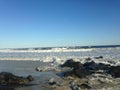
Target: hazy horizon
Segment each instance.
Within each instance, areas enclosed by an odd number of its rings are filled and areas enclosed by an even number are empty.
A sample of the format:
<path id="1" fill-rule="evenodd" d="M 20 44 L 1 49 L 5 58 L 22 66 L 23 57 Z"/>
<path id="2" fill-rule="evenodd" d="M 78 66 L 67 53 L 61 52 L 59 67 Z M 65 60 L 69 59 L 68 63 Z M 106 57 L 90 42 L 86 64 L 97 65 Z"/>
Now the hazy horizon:
<path id="1" fill-rule="evenodd" d="M 22 49 L 20 50 L 25 49 L 38 49 L 36 48 L 41 49 L 39 48 L 43 49 L 41 48 L 47 48 L 45 49 L 50 48 L 71 48 L 69 47 L 73 48 L 71 47 L 75 48 L 74 47 L 86 48 L 90 48 L 93 47 L 91 48 L 99 47 L 97 48 L 102 47 L 107 47 L 105 48 L 110 47 L 120 47 L 120 45 L 115 45 L 117 44 L 113 45 L 95 45 L 81 46 L 80 45 L 74 46 L 49 46 L 45 47 L 47 46 L 42 47 L 38 46 L 40 47 L 12 47 L 8 48 L 10 47 L 6 48 L 0 48 L 1 49 Z"/>
<path id="2" fill-rule="evenodd" d="M 38 47 L 52 47 L 71 46 L 85 46 L 106 45 L 120 45 L 120 1 L 118 0 L 0 0 L 0 48 L 17 48 Z"/>

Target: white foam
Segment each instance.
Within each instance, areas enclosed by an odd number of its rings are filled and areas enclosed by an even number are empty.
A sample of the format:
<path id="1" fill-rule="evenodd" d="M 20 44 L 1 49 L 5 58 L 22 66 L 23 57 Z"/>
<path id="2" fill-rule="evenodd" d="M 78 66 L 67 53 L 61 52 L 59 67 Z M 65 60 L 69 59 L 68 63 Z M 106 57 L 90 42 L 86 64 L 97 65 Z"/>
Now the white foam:
<path id="1" fill-rule="evenodd" d="M 54 48 L 50 50 L 31 50 L 33 49 L 25 50 L 9 50 L 11 49 L 0 50 L 0 52 L 37 52 L 35 53 L 39 52 L 37 53 L 42 52 L 79 52 L 88 51 L 92 51 L 92 49 L 72 49 L 58 48 Z"/>
<path id="2" fill-rule="evenodd" d="M 31 60 L 35 61 L 52 62 L 63 63 L 67 60 L 70 59 L 74 59 L 76 61 L 82 61 L 80 62 L 85 63 L 86 61 L 85 59 L 89 57 L 97 63 L 102 63 L 114 65 L 120 65 L 120 48 L 100 48 L 84 49 L 75 49 L 59 48 L 54 48 L 50 50 L 31 50 L 33 49 L 26 50 L 13 50 L 7 49 L 3 50 L 5 49 L 0 50 L 0 60 Z M 97 56 L 103 56 L 103 59 L 94 59 L 96 58 L 93 58 Z M 113 61 L 116 63 L 112 63 L 108 61 Z"/>

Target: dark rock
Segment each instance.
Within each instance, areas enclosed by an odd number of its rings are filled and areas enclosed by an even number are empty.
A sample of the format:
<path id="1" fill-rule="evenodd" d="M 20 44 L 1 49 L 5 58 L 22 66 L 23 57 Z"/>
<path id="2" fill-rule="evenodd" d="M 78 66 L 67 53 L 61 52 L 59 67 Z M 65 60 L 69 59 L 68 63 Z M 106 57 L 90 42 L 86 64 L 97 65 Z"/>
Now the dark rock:
<path id="1" fill-rule="evenodd" d="M 83 66 L 80 62 L 76 62 L 72 59 L 67 60 L 63 65 L 60 66 L 63 67 L 68 67 L 75 68 L 79 68 Z"/>
<path id="2" fill-rule="evenodd" d="M 64 77 L 70 76 L 75 77 L 76 76 L 74 72 L 74 70 L 70 71 L 68 71 L 64 72 Z"/>
<path id="3" fill-rule="evenodd" d="M 74 68 L 70 71 L 65 72 L 64 74 L 65 78 L 67 76 L 76 76 L 80 78 L 83 78 L 87 76 L 88 75 L 90 75 L 94 72 L 90 70 L 93 70 L 97 65 L 94 61 L 88 62 L 87 61 L 84 65 L 79 62 L 76 62 L 72 60 L 69 60 L 67 61 L 63 64 L 63 67 L 66 66 Z"/>
<path id="4" fill-rule="evenodd" d="M 112 64 L 116 64 L 116 62 L 114 61 L 108 61 L 108 63 Z"/>
<path id="5" fill-rule="evenodd" d="M 97 67 L 98 70 L 108 70 L 110 66 L 111 65 L 107 64 L 99 63 Z"/>
<path id="6" fill-rule="evenodd" d="M 87 67 L 91 68 L 91 69 L 96 67 L 98 65 L 93 61 L 89 62 L 84 63 L 84 65 L 82 66 Z"/>
<path id="7" fill-rule="evenodd" d="M 88 61 L 92 60 L 89 56 L 88 58 L 84 59 Z"/>
<path id="8" fill-rule="evenodd" d="M 23 77 L 20 77 L 8 72 L 1 72 L 0 75 L 0 85 L 17 85 L 22 84 L 20 85 L 25 84 L 26 84 L 30 82 L 31 81 L 33 81 L 33 78 L 30 74 L 27 78 Z"/>
<path id="9" fill-rule="evenodd" d="M 103 59 L 103 56 L 99 56 L 97 57 L 93 57 L 96 59 Z"/>
<path id="10" fill-rule="evenodd" d="M 71 59 L 67 61 L 62 65 L 60 66 L 63 67 L 71 67 L 72 68 L 71 71 L 67 71 L 63 73 L 62 72 L 62 76 L 64 73 L 65 78 L 67 76 L 73 76 L 81 78 L 85 78 L 85 77 L 94 73 L 96 73 L 100 70 L 103 70 L 104 74 L 110 74 L 114 77 L 116 77 L 114 78 L 120 77 L 120 66 L 111 66 L 108 64 L 99 63 L 95 63 L 94 61 L 87 62 L 83 64 L 79 63 L 81 62 L 76 62 Z"/>
<path id="11" fill-rule="evenodd" d="M 75 77 L 84 78 L 88 75 L 91 75 L 93 72 L 84 68 L 76 68 L 78 69 L 74 69 L 71 71 L 64 72 L 64 75 L 65 77 L 70 76 Z"/>
<path id="12" fill-rule="evenodd" d="M 49 82 L 49 85 L 56 85 L 56 82 Z"/>
<path id="13" fill-rule="evenodd" d="M 35 79 L 30 75 L 26 78 L 30 81 L 33 81 Z"/>
<path id="14" fill-rule="evenodd" d="M 96 63 L 93 61 L 89 62 L 87 62 L 83 65 L 86 69 L 91 70 L 97 71 L 98 70 L 106 70 L 111 66 L 109 64 L 97 63 Z"/>
<path id="15" fill-rule="evenodd" d="M 109 75 L 110 74 L 115 78 L 120 78 L 120 66 L 111 66 L 108 71 Z"/>
<path id="16" fill-rule="evenodd" d="M 89 85 L 85 84 L 80 84 L 82 85 L 77 85 L 82 89 L 91 89 L 91 87 Z"/>
<path id="17" fill-rule="evenodd" d="M 88 66 L 95 65 L 97 64 L 93 61 L 89 62 L 84 63 L 83 67 L 84 65 L 85 67 Z"/>
<path id="18" fill-rule="evenodd" d="M 88 75 L 91 75 L 93 72 L 89 70 L 88 70 L 85 68 L 78 68 L 80 69 L 75 69 L 74 72 L 75 75 L 80 78 L 84 78 Z"/>

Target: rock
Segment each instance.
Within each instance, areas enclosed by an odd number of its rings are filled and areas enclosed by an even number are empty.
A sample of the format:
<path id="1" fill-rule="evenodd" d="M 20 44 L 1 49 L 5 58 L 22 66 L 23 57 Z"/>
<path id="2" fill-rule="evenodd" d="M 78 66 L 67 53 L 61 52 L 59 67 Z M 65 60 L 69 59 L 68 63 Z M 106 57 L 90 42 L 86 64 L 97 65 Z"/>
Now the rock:
<path id="1" fill-rule="evenodd" d="M 85 78 L 87 76 L 92 74 L 93 72 L 89 70 L 88 70 L 85 68 L 78 68 L 80 69 L 75 69 L 74 72 L 75 75 L 80 78 Z"/>
<path id="2" fill-rule="evenodd" d="M 85 84 L 80 84 L 82 85 L 77 85 L 82 89 L 91 89 L 91 87 L 89 85 Z"/>
<path id="3" fill-rule="evenodd" d="M 71 59 L 67 61 L 62 65 L 60 66 L 65 67 L 71 67 L 72 68 L 71 71 L 67 71 L 63 73 L 62 72 L 62 76 L 64 74 L 65 77 L 69 76 L 73 76 L 76 77 L 76 76 L 80 78 L 85 78 L 85 77 L 94 73 L 97 73 L 97 71 L 101 70 L 104 72 L 101 72 L 107 74 L 108 70 L 110 74 L 114 77 L 120 77 L 120 72 L 119 74 L 120 69 L 116 69 L 120 67 L 119 66 L 115 67 L 116 66 L 112 67 L 108 64 L 99 63 L 95 63 L 94 61 L 87 62 L 83 64 L 79 63 L 81 62 L 76 62 Z"/>
<path id="4" fill-rule="evenodd" d="M 71 70 L 73 71 L 68 71 L 64 73 L 64 75 L 65 77 L 70 76 L 74 77 L 85 78 L 87 76 L 92 74 L 93 72 L 84 68 L 79 68 L 75 69 Z"/>
<path id="5" fill-rule="evenodd" d="M 55 85 L 56 83 L 54 79 L 55 78 L 51 78 L 48 83 L 50 84 L 48 85 Z"/>
<path id="6" fill-rule="evenodd" d="M 110 74 L 115 78 L 120 78 L 120 66 L 111 66 L 108 71 L 109 75 Z"/>
<path id="7" fill-rule="evenodd" d="M 91 69 L 95 69 L 97 66 L 97 64 L 93 61 L 89 62 L 84 63 L 84 65 L 83 65 L 85 68 L 90 70 Z"/>
<path id="8" fill-rule="evenodd" d="M 51 78 L 48 82 L 49 85 L 53 87 L 58 87 L 62 86 L 63 81 L 62 83 L 60 80 L 53 78 Z"/>
<path id="9" fill-rule="evenodd" d="M 30 81 L 33 81 L 35 79 L 30 75 L 26 78 Z"/>
<path id="10" fill-rule="evenodd" d="M 117 63 L 114 61 L 106 61 L 109 63 L 115 65 Z"/>
<path id="11" fill-rule="evenodd" d="M 34 69 L 37 71 L 42 72 L 51 71 L 55 71 L 60 70 L 57 68 L 60 68 L 55 66 L 49 65 L 47 66 L 40 66 Z"/>
<path id="12" fill-rule="evenodd" d="M 89 57 L 84 60 L 88 61 L 93 60 Z"/>
<path id="13" fill-rule="evenodd" d="M 74 68 L 70 71 L 68 71 L 64 73 L 65 78 L 67 76 L 76 76 L 80 78 L 87 77 L 85 76 L 89 75 L 93 73 L 88 69 L 87 70 L 86 66 L 89 66 L 95 64 L 95 62 L 93 61 L 89 63 L 85 63 L 84 65 L 79 62 L 76 62 L 71 59 L 69 60 L 68 60 L 61 66 L 64 67 L 69 67 Z M 89 64 L 90 64 L 91 65 L 89 65 Z"/>
<path id="14" fill-rule="evenodd" d="M 35 70 L 40 72 L 44 71 L 40 68 L 38 66 Z"/>
<path id="15" fill-rule="evenodd" d="M 76 62 L 72 59 L 67 60 L 63 65 L 60 66 L 63 67 L 68 67 L 75 68 L 79 68 L 83 66 L 82 63 L 78 62 Z"/>
<path id="16" fill-rule="evenodd" d="M 93 66 L 96 66 L 96 63 L 93 61 L 85 63 L 84 65 L 79 62 L 76 62 L 71 59 L 71 60 L 66 61 L 63 65 L 63 68 L 65 66 L 74 68 L 70 71 L 65 72 L 64 74 L 65 78 L 67 76 L 76 76 L 80 78 L 83 78 L 87 76 L 88 75 L 92 74 L 93 72 L 89 70 L 92 70 L 87 68 L 96 68 Z"/>
<path id="17" fill-rule="evenodd" d="M 83 65 L 86 69 L 90 70 L 94 70 L 94 72 L 98 70 L 106 70 L 111 66 L 109 64 L 97 63 L 96 63 L 93 61 L 89 62 L 87 62 Z"/>
<path id="18" fill-rule="evenodd" d="M 70 76 L 75 77 L 76 76 L 74 72 L 74 70 L 70 71 L 68 71 L 64 72 L 64 77 Z"/>
<path id="19" fill-rule="evenodd" d="M 99 56 L 97 57 L 93 57 L 96 59 L 103 59 L 103 56 Z"/>
<path id="20" fill-rule="evenodd" d="M 75 84 L 73 80 L 71 83 L 70 81 L 70 88 L 73 90 L 78 90 L 78 88 Z"/>
<path id="21" fill-rule="evenodd" d="M 99 63 L 97 67 L 97 70 L 108 70 L 110 66 L 111 65 L 107 64 Z"/>
<path id="22" fill-rule="evenodd" d="M 83 89 L 81 90 L 86 89 L 91 89 L 91 87 L 89 85 L 85 84 L 77 84 L 73 81 L 71 82 L 70 83 L 70 88 L 73 90 L 80 90 Z"/>
<path id="23" fill-rule="evenodd" d="M 30 74 L 27 78 L 23 77 L 20 77 L 8 72 L 1 72 L 0 75 L 0 85 L 19 85 L 26 84 L 34 80 L 33 79 L 33 78 Z"/>

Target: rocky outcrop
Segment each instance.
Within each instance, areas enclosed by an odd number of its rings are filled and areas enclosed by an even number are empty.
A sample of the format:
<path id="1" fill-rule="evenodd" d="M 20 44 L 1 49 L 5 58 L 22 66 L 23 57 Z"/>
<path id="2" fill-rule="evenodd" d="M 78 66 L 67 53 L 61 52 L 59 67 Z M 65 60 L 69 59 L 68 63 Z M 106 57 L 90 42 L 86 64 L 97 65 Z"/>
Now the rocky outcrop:
<path id="1" fill-rule="evenodd" d="M 111 66 L 109 64 L 97 63 L 96 63 L 93 61 L 89 62 L 84 63 L 84 65 L 83 65 L 86 69 L 91 70 L 97 71 L 98 70 L 106 70 Z"/>
<path id="2" fill-rule="evenodd" d="M 11 73 L 7 72 L 1 72 L 0 75 L 0 85 L 22 85 L 27 84 L 32 81 L 33 81 L 33 77 L 30 75 L 27 77 L 26 78 L 24 77 L 17 76 Z"/>
<path id="3" fill-rule="evenodd" d="M 110 74 L 115 78 L 120 78 L 120 66 L 111 66 L 108 71 L 109 75 Z"/>
<path id="4" fill-rule="evenodd" d="M 75 62 L 74 60 L 70 59 L 71 60 L 67 60 L 63 65 L 60 66 L 63 67 L 69 67 L 74 68 L 70 71 L 68 71 L 64 73 L 64 76 L 76 76 L 80 78 L 84 78 L 89 75 L 96 73 L 98 72 L 96 71 L 103 70 L 101 71 L 106 71 L 105 75 L 106 73 L 111 75 L 112 76 L 116 78 L 119 78 L 120 76 L 120 66 L 112 66 L 108 64 L 99 63 L 95 63 L 94 61 L 87 62 L 83 64 L 79 62 Z"/>
<path id="5" fill-rule="evenodd" d="M 85 78 L 87 76 L 92 74 L 93 72 L 94 71 L 87 70 L 87 69 L 83 67 L 83 68 L 74 69 L 73 71 L 74 71 L 75 76 L 79 77 L 80 78 Z"/>
<path id="6" fill-rule="evenodd" d="M 91 61 L 93 60 L 88 58 L 88 60 L 84 59 L 85 63 L 79 61 L 75 61 L 72 59 L 67 60 L 64 64 L 60 65 L 61 66 L 60 71 L 56 72 L 57 73 L 56 75 L 60 77 L 64 80 L 61 85 L 61 81 L 60 83 L 56 80 L 53 78 L 51 78 L 48 82 L 48 86 L 52 87 L 53 88 L 57 88 L 54 90 L 64 90 L 59 88 L 63 87 L 62 88 L 67 85 L 68 89 L 63 89 L 66 90 L 90 90 L 103 89 L 107 90 L 109 88 L 107 87 L 113 88 L 114 84 L 115 85 L 119 86 L 120 82 L 119 84 L 119 79 L 116 78 L 120 78 L 120 66 L 112 66 L 113 64 L 96 63 L 96 61 Z"/>
<path id="7" fill-rule="evenodd" d="M 83 67 L 82 63 L 78 62 L 76 62 L 72 59 L 67 60 L 62 66 L 61 64 L 61 67 L 65 67 L 78 68 Z"/>

